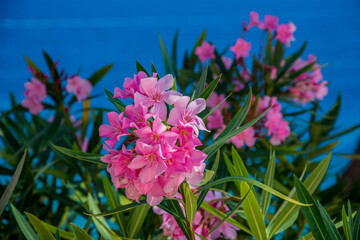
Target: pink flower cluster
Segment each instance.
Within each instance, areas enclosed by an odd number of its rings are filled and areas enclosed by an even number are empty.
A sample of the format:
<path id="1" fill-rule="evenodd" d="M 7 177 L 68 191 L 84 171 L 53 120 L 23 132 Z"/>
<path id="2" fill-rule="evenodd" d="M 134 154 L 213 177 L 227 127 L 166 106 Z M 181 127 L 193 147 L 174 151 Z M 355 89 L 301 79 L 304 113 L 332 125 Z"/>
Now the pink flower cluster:
<path id="1" fill-rule="evenodd" d="M 283 141 L 290 135 L 290 130 L 289 123 L 285 120 L 283 118 L 281 111 L 281 104 L 278 102 L 276 97 L 265 96 L 261 99 L 258 99 L 258 104 L 256 108 L 256 112 L 259 113 L 263 112 L 272 105 L 272 107 L 265 115 L 265 122 L 263 126 L 266 130 L 267 134 L 270 138 L 270 143 L 274 145 L 279 145 Z"/>
<path id="2" fill-rule="evenodd" d="M 173 216 L 157 207 L 152 208 L 156 214 L 162 215 L 163 222 L 160 228 L 163 230 L 163 234 L 175 240 L 185 240 L 187 239 L 181 230 Z M 205 236 L 213 228 L 220 222 L 220 220 L 201 209 L 196 213 L 193 223 L 194 231 L 201 236 Z M 209 235 L 206 239 L 213 240 L 221 238 L 230 239 L 235 239 L 237 235 L 236 231 L 240 229 L 239 228 L 229 223 L 225 222 Z M 230 209 L 226 206 L 224 201 L 219 198 L 222 198 L 222 194 L 218 192 L 209 191 L 204 201 L 209 203 L 213 207 L 222 212 L 226 212 Z M 198 235 L 194 235 L 197 240 L 202 240 Z M 183 206 L 180 202 L 180 205 L 183 209 Z M 182 197 L 178 196 L 180 198 Z"/>
<path id="3" fill-rule="evenodd" d="M 30 113 L 34 115 L 38 114 L 42 111 L 44 107 L 42 101 L 47 97 L 47 91 L 45 83 L 42 81 L 48 82 L 49 76 L 45 74 L 36 72 L 32 67 L 28 66 L 29 70 L 34 76 L 31 81 L 24 84 L 26 90 L 24 91 L 25 98 L 21 103 L 23 107 L 29 109 Z M 76 75 L 72 75 L 67 81 L 66 90 L 70 93 L 74 93 L 76 97 L 79 102 L 86 99 L 89 95 L 92 89 L 92 86 L 90 82 Z M 56 67 L 58 63 L 54 63 L 54 67 Z M 37 78 L 44 79 L 41 81 Z"/>
<path id="4" fill-rule="evenodd" d="M 251 113 L 255 116 L 265 111 L 268 107 L 272 106 L 272 108 L 267 112 L 263 121 L 264 123 L 256 129 L 254 127 L 250 127 L 229 140 L 231 142 L 239 149 L 245 145 L 249 147 L 253 146 L 262 133 L 265 131 L 267 136 L 270 137 L 271 144 L 278 145 L 290 135 L 290 130 L 288 122 L 284 120 L 281 111 L 281 106 L 276 97 L 264 96 L 266 97 L 258 99 L 257 106 L 254 106 L 254 98 L 251 109 L 256 109 L 256 111 Z M 227 110 L 231 105 L 226 101 L 207 118 L 208 121 L 207 125 L 209 129 L 217 130 L 217 133 L 213 136 L 216 137 L 224 130 L 226 126 L 223 119 L 231 119 L 231 115 Z M 217 106 L 220 102 L 224 100 L 224 95 L 213 92 L 207 101 L 207 105 L 211 107 Z"/>
<path id="5" fill-rule="evenodd" d="M 195 53 L 199 58 L 201 62 L 205 62 L 208 59 L 215 59 L 215 46 L 205 41 L 203 41 L 201 45 L 196 48 Z"/>
<path id="6" fill-rule="evenodd" d="M 29 109 L 30 113 L 34 114 L 35 115 L 39 114 L 43 109 L 43 106 L 41 102 L 46 98 L 47 94 L 46 87 L 44 83 L 34 77 L 33 77 L 30 82 L 26 82 L 24 86 L 25 86 L 25 93 L 24 91 L 25 99 L 21 102 L 22 106 L 28 109 Z"/>
<path id="7" fill-rule="evenodd" d="M 79 76 L 75 75 L 73 75 L 67 80 L 67 84 L 66 89 L 69 93 L 74 93 L 79 103 L 89 97 L 90 92 L 92 91 L 92 87 L 91 83 L 87 80 L 84 79 Z"/>
<path id="8" fill-rule="evenodd" d="M 296 102 L 304 105 L 309 102 L 316 100 L 322 100 L 328 93 L 328 82 L 323 80 L 323 78 L 320 67 L 316 62 L 317 60 L 314 55 L 308 54 L 308 60 L 298 59 L 289 71 L 289 75 L 290 74 L 299 70 L 309 64 L 314 63 L 311 71 L 306 72 L 294 79 L 293 86 L 288 89 L 289 93 L 294 100 Z"/>
<path id="9" fill-rule="evenodd" d="M 296 30 L 296 26 L 291 22 L 290 22 L 286 24 L 279 24 L 279 20 L 278 17 L 269 15 L 265 15 L 264 17 L 264 21 L 259 20 L 259 14 L 251 10 L 250 15 L 250 21 L 248 25 L 246 26 L 246 30 L 247 30 L 255 26 L 259 28 L 260 29 L 264 29 L 267 31 L 271 32 L 276 31 L 276 39 L 285 44 L 288 46 L 290 45 L 290 42 L 295 41 L 293 34 Z"/>
<path id="10" fill-rule="evenodd" d="M 120 113 L 112 112 L 107 114 L 110 125 L 102 124 L 99 130 L 100 136 L 109 138 L 105 141 L 104 148 L 109 152 L 100 159 L 108 164 L 107 169 L 116 188 L 125 188 L 126 197 L 137 201 L 142 194 L 147 195 L 147 201 L 150 205 L 154 206 L 160 203 L 164 197 L 172 198 L 176 196 L 180 184 L 185 180 L 192 185 L 197 185 L 202 180 L 205 163 L 206 154 L 196 149 L 201 143 L 198 137 L 199 130 L 207 130 L 201 118 L 196 115 L 205 109 L 206 103 L 204 99 L 196 99 L 191 102 L 189 97 L 185 96 L 174 90 L 170 90 L 174 83 L 173 76 L 169 74 L 158 80 L 156 76 L 148 77 L 141 71 L 133 79 L 127 78 L 124 83 L 123 90 L 116 88 L 114 98 L 120 97 L 125 98 L 129 97 L 133 99 L 133 104 L 126 106 L 125 112 Z M 122 141 L 121 137 L 128 137 L 120 150 L 116 150 L 116 145 Z M 169 115 L 168 108 L 172 108 Z"/>

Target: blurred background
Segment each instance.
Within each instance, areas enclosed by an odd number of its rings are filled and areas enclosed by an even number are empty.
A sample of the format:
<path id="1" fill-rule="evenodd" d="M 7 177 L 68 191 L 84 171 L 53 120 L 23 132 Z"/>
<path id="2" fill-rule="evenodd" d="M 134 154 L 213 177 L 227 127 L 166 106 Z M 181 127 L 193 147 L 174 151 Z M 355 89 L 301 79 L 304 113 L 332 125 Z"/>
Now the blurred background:
<path id="1" fill-rule="evenodd" d="M 0 78 L 2 85 L 0 89 L 0 112 L 10 107 L 8 91 L 12 91 L 19 101 L 23 98 L 24 84 L 31 76 L 27 69 L 24 57 L 26 55 L 42 69 L 46 69 L 41 50 L 46 50 L 54 60 L 58 60 L 60 69 L 64 69 L 70 74 L 78 74 L 85 78 L 104 65 L 114 63 L 114 67 L 94 91 L 101 93 L 103 86 L 110 90 L 122 85 L 124 77 L 132 76 L 136 71 L 135 60 L 150 69 L 151 60 L 160 72 L 164 74 L 164 69 L 157 35 L 162 36 L 166 45 L 170 48 L 175 31 L 179 28 L 178 53 L 179 60 L 186 49 L 191 49 L 200 34 L 204 29 L 208 30 L 207 40 L 212 42 L 222 50 L 241 36 L 241 24 L 243 20 L 248 21 L 251 9 L 262 15 L 267 14 L 278 16 L 281 23 L 293 22 L 297 27 L 295 34 L 296 39 L 288 53 L 297 50 L 305 40 L 309 41 L 306 53 L 311 53 L 317 56 L 320 64 L 329 63 L 323 70 L 324 79 L 330 82 L 329 93 L 321 105 L 327 109 L 334 104 L 338 95 L 342 94 L 342 107 L 338 127 L 343 129 L 360 122 L 360 0 L 330 0 L 322 1 L 308 0 L 291 2 L 287 0 L 265 1 L 211 1 L 207 0 L 189 1 L 89 1 L 43 1 L 37 0 L 27 1 L 23 0 L 9 1 L 1 0 L 0 5 Z M 351 153 L 355 151 L 359 141 L 359 130 L 341 139 L 337 152 Z M 348 162 L 344 158 L 332 161 L 332 173 L 342 171 Z M 246 38 L 256 44 L 259 40 L 255 28 Z M 104 97 L 97 100 L 96 106 L 111 107 Z"/>

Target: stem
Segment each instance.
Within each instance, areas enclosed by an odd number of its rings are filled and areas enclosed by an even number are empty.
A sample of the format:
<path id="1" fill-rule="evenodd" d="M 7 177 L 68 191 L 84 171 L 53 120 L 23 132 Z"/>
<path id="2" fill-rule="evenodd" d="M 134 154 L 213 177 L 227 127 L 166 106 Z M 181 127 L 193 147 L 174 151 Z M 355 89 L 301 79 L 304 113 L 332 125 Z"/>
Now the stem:
<path id="1" fill-rule="evenodd" d="M 190 240 L 195 240 L 195 236 L 192 224 L 188 219 L 188 216 L 186 216 L 186 226 L 189 234 Z M 185 191 L 186 187 L 186 183 L 184 181 L 180 186 L 180 192 L 182 196 L 184 207 L 185 210 L 186 208 Z"/>

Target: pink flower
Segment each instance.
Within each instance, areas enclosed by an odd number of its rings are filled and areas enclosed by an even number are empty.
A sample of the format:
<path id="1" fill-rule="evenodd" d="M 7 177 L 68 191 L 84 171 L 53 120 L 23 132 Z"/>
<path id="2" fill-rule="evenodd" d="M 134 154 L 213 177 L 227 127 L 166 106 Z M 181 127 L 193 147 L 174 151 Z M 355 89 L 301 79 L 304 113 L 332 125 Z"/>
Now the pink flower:
<path id="1" fill-rule="evenodd" d="M 291 22 L 287 24 L 281 24 L 277 27 L 277 31 L 276 38 L 277 39 L 281 42 L 289 46 L 291 41 L 295 41 L 293 34 L 295 31 L 296 30 L 296 26 Z"/>
<path id="2" fill-rule="evenodd" d="M 224 56 L 221 57 L 221 58 L 226 70 L 229 70 L 232 65 L 233 61 L 231 58 Z"/>
<path id="3" fill-rule="evenodd" d="M 74 93 L 78 101 L 79 102 L 86 99 L 89 95 L 92 89 L 92 86 L 90 82 L 76 75 L 72 75 L 67 81 L 68 85 L 67 83 L 66 90 L 70 93 Z"/>
<path id="4" fill-rule="evenodd" d="M 279 23 L 278 17 L 269 15 L 265 15 L 265 21 L 264 26 L 265 30 L 269 31 L 273 31 L 276 30 L 276 29 L 278 25 L 278 21 Z"/>
<path id="5" fill-rule="evenodd" d="M 213 112 L 207 119 L 208 120 L 208 124 L 207 125 L 209 129 L 215 129 L 222 128 L 222 127 L 224 124 L 223 120 L 223 116 L 221 111 L 219 108 Z"/>
<path id="6" fill-rule="evenodd" d="M 244 145 L 251 147 L 254 145 L 256 140 L 255 135 L 255 131 L 253 127 L 249 127 L 242 132 L 237 135 L 231 139 L 231 142 L 238 148 L 240 148 Z"/>
<path id="7" fill-rule="evenodd" d="M 267 114 L 267 120 L 264 125 L 267 129 L 267 135 L 271 135 L 270 142 L 274 145 L 278 145 L 283 141 L 290 135 L 290 130 L 288 122 L 282 119 L 282 114 L 279 112 L 274 112 L 276 113 Z"/>
<path id="8" fill-rule="evenodd" d="M 26 98 L 30 98 L 39 100 L 40 101 L 44 100 L 46 97 L 47 93 L 45 84 L 35 78 L 32 78 L 30 82 L 26 82 L 25 85 L 24 84 L 26 90 L 25 90 L 24 94 Z"/>
<path id="9" fill-rule="evenodd" d="M 260 29 L 263 29 L 264 28 L 264 24 L 263 22 L 259 20 L 259 14 L 257 12 L 253 11 L 251 11 L 250 14 L 250 22 L 247 27 L 249 29 L 254 26 L 256 26 Z"/>
<path id="10" fill-rule="evenodd" d="M 207 100 L 206 103 L 206 105 L 212 108 L 214 108 L 219 104 L 225 99 L 225 95 L 223 94 L 218 94 L 215 92 L 213 92 Z M 217 109 L 229 108 L 230 106 L 230 104 L 226 101 Z"/>
<path id="11" fill-rule="evenodd" d="M 199 58 L 201 62 L 205 62 L 208 59 L 215 59 L 215 53 L 214 55 L 215 47 L 215 46 L 205 41 L 203 41 L 201 45 L 196 48 L 195 53 Z"/>
<path id="12" fill-rule="evenodd" d="M 23 107 L 28 108 L 31 114 L 36 115 L 40 113 L 43 109 L 44 108 L 40 101 L 35 98 L 27 98 L 23 100 L 21 104 Z"/>
<path id="13" fill-rule="evenodd" d="M 146 78 L 148 77 L 146 73 L 142 71 L 139 71 L 137 75 L 135 73 L 133 79 L 129 78 L 130 77 L 125 78 L 123 86 L 124 90 L 119 89 L 121 88 L 116 87 L 114 91 L 114 98 L 122 98 L 124 99 L 129 97 L 134 99 L 134 95 L 135 93 L 140 91 L 140 81 L 142 78 Z"/>
<path id="14" fill-rule="evenodd" d="M 35 78 L 32 78 L 30 82 L 26 82 L 24 86 L 26 90 L 25 90 L 24 94 L 26 98 L 21 103 L 23 107 L 28 108 L 30 112 L 34 115 L 36 115 L 40 113 L 43 109 L 43 104 L 42 106 L 41 101 L 45 99 L 47 94 L 45 84 Z"/>
<path id="15" fill-rule="evenodd" d="M 169 125 L 176 126 L 181 122 L 182 124 L 186 125 L 188 124 L 193 127 L 194 131 L 198 136 L 199 130 L 203 130 L 208 131 L 206 128 L 204 123 L 202 119 L 196 115 L 206 109 L 206 102 L 203 98 L 193 100 L 190 104 L 188 104 L 190 100 L 189 96 L 184 96 L 180 98 L 174 103 L 174 108 L 171 110 L 168 121 L 167 121 Z"/>
<path id="16" fill-rule="evenodd" d="M 128 135 L 128 133 L 125 127 L 124 122 L 124 113 L 119 114 L 115 112 L 109 112 L 108 114 L 107 112 L 107 117 L 110 124 L 111 125 L 102 124 L 99 129 L 99 133 L 100 137 L 105 137 L 109 138 L 104 142 L 112 148 L 114 148 L 117 142 L 118 141 L 119 141 L 122 136 L 124 136 Z"/>
<path id="17" fill-rule="evenodd" d="M 151 183 L 167 169 L 166 165 L 164 161 L 164 158 L 161 151 L 161 145 L 157 144 L 153 146 L 146 144 L 142 142 L 137 142 L 136 147 L 136 151 L 139 155 L 136 156 L 130 164 L 128 168 L 135 169 L 141 169 L 139 174 L 139 178 L 142 183 Z"/>
<path id="18" fill-rule="evenodd" d="M 148 122 L 147 122 L 149 118 L 153 117 L 154 114 L 148 113 L 148 108 L 141 103 L 143 102 L 141 102 L 135 105 L 130 105 L 126 106 L 125 111 L 126 116 L 128 116 L 128 118 L 124 118 L 124 126 L 127 128 L 134 128 L 139 129 L 139 128 L 148 126 Z"/>
<path id="19" fill-rule="evenodd" d="M 241 58 L 239 57 L 243 57 L 245 58 L 249 56 L 249 52 L 251 49 L 251 44 L 250 42 L 246 42 L 244 39 L 240 38 L 236 40 L 237 41 L 234 46 L 230 47 L 230 49 L 234 54 L 236 59 Z"/>
<path id="20" fill-rule="evenodd" d="M 174 102 L 180 98 L 181 94 L 175 90 L 165 91 L 173 87 L 174 79 L 171 74 L 169 74 L 158 80 L 154 77 L 144 78 L 140 79 L 140 91 L 143 93 L 137 92 L 134 94 L 135 103 L 140 103 L 141 101 L 143 105 L 147 107 L 151 107 L 150 112 L 159 117 L 163 122 L 166 118 L 167 110 L 165 103 L 170 105 L 174 104 Z"/>

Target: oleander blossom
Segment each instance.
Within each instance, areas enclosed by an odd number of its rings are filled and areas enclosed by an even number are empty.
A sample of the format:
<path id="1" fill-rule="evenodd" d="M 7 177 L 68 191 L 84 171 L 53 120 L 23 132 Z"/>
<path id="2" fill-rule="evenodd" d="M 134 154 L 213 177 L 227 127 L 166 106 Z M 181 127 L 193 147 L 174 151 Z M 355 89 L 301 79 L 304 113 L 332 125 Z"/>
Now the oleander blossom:
<path id="1" fill-rule="evenodd" d="M 70 93 L 74 93 L 76 97 L 78 102 L 80 102 L 84 100 L 89 97 L 89 95 L 92 89 L 92 85 L 91 84 L 88 80 L 82 78 L 76 75 L 74 75 L 67 79 L 67 81 L 66 90 Z"/>
<path id="2" fill-rule="evenodd" d="M 312 64 L 311 70 L 302 74 L 294 79 L 293 85 L 289 87 L 288 91 L 291 97 L 296 103 L 304 105 L 307 103 L 312 102 L 316 100 L 322 100 L 328 93 L 328 82 L 323 80 L 323 77 L 319 63 L 318 65 L 316 56 L 309 54 L 307 60 L 298 59 L 293 66 L 289 69 L 288 74 L 295 72 L 310 64 Z"/>
<path id="3" fill-rule="evenodd" d="M 240 58 L 241 57 L 245 58 L 249 56 L 249 52 L 251 49 L 251 43 L 244 40 L 245 39 L 239 38 L 238 38 L 234 46 L 230 47 L 230 49 L 234 54 L 236 59 Z"/>
<path id="4" fill-rule="evenodd" d="M 134 102 L 125 108 L 125 113 L 110 112 L 107 116 L 109 123 L 101 125 L 99 129 L 99 135 L 106 138 L 103 148 L 109 152 L 101 158 L 102 162 L 108 163 L 107 169 L 116 188 L 125 188 L 125 194 L 130 199 L 138 201 L 141 195 L 146 195 L 147 202 L 154 207 L 162 201 L 163 197 L 172 198 L 176 196 L 180 184 L 185 180 L 193 186 L 198 185 L 202 179 L 205 166 L 204 160 L 208 156 L 195 148 L 202 144 L 198 137 L 200 130 L 207 130 L 201 118 L 196 115 L 206 108 L 204 99 L 195 99 L 191 102 L 187 96 L 183 96 L 178 92 L 170 89 L 175 82 L 171 74 L 159 79 L 155 77 L 139 77 L 140 73 L 132 80 L 132 91 L 118 89 L 119 97 L 126 96 L 134 96 Z M 124 89 L 130 85 L 128 80 L 124 85 Z M 172 108 L 168 115 L 167 108 Z M 121 144 L 121 150 L 116 149 Z"/>
<path id="5" fill-rule="evenodd" d="M 195 234 L 195 239 L 198 240 L 202 239 L 197 235 L 204 236 L 209 233 L 211 229 L 217 225 L 220 221 L 219 219 L 205 211 L 200 209 L 195 215 L 193 222 L 193 226 Z M 163 223 L 160 228 L 163 230 L 163 234 L 175 240 L 186 240 L 186 237 L 181 230 L 173 216 L 157 207 L 152 207 L 155 213 L 162 216 Z M 237 235 L 236 231 L 240 229 L 230 223 L 224 222 L 214 231 L 207 236 L 206 239 L 213 240 L 221 238 L 230 239 L 235 239 Z M 209 191 L 204 200 L 204 201 L 209 203 L 213 207 L 222 212 L 226 212 L 230 210 L 225 203 L 221 198 L 223 197 L 221 193 L 216 191 Z M 180 201 L 180 206 L 184 212 L 183 204 Z M 181 196 L 179 195 L 176 197 L 181 198 Z"/>
<path id="6" fill-rule="evenodd" d="M 26 82 L 24 85 L 26 90 L 24 91 L 25 99 L 21 102 L 22 106 L 26 108 L 34 115 L 36 115 L 40 113 L 43 109 L 44 108 L 41 102 L 46 98 L 47 93 L 45 84 L 39 80 L 34 77 L 33 77 L 30 82 Z"/>
<path id="7" fill-rule="evenodd" d="M 205 62 L 208 59 L 215 59 L 215 55 L 214 50 L 215 52 L 215 46 L 205 41 L 203 41 L 201 45 L 196 48 L 195 53 L 199 58 L 201 62 Z"/>

